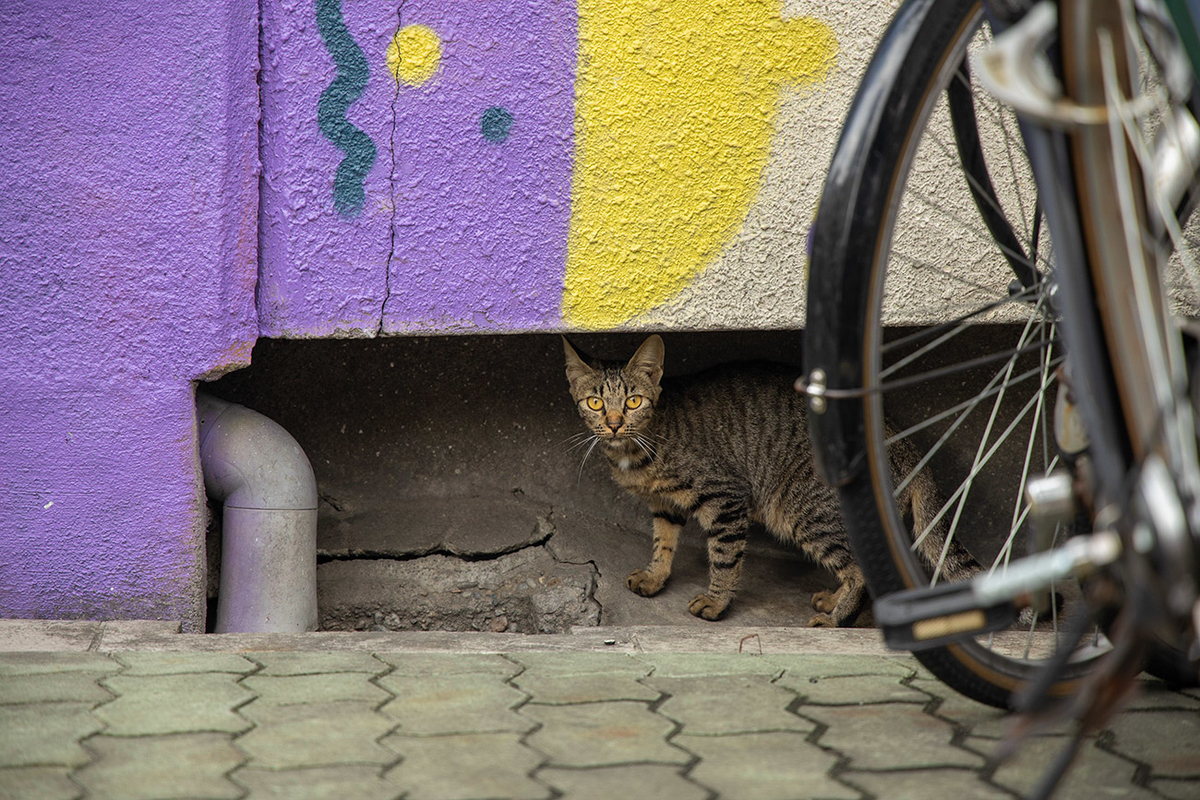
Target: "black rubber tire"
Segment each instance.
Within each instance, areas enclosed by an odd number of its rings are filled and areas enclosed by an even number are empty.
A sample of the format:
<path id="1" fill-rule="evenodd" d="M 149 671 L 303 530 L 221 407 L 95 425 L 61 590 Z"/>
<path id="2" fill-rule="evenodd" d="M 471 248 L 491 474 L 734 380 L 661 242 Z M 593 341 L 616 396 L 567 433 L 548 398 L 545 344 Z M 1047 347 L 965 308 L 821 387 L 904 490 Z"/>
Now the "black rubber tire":
<path id="1" fill-rule="evenodd" d="M 877 50 L 849 114 L 831 166 L 814 229 L 809 285 L 806 366 L 824 370 L 830 389 L 852 390 L 868 384 L 871 333 L 876 314 L 874 294 L 887 267 L 894 218 L 905 181 L 909 150 L 919 143 L 928 102 L 957 63 L 981 21 L 980 3 L 969 0 L 909 0 L 901 8 Z M 870 468 L 884 463 L 881 402 L 876 394 L 855 398 L 829 399 L 823 413 L 809 413 L 819 467 L 826 478 L 838 486 L 844 518 L 852 546 L 874 598 L 916 586 L 929 579 L 915 573 L 911 556 L 899 541 L 895 522 L 900 516 L 891 497 L 890 476 L 881 484 Z M 1013 693 L 1036 673 L 1042 662 L 1006 657 L 972 641 L 914 654 L 941 681 L 968 697 L 1003 709 L 1010 706 Z M 1050 691 L 1051 696 L 1068 696 L 1094 661 L 1070 662 Z"/>

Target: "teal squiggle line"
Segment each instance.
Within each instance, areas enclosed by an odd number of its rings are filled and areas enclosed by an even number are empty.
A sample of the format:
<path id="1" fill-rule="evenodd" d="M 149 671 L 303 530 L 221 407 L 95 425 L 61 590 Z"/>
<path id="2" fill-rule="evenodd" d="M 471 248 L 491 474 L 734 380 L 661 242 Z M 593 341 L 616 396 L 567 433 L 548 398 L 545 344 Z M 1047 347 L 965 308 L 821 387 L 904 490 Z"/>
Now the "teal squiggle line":
<path id="1" fill-rule="evenodd" d="M 360 212 L 365 203 L 364 178 L 376 159 L 376 146 L 368 135 L 347 120 L 346 111 L 365 91 L 369 76 L 368 63 L 362 50 L 350 34 L 342 17 L 341 0 L 316 0 L 318 30 L 337 68 L 337 76 L 322 93 L 318 105 L 317 119 L 320 132 L 345 154 L 336 171 L 333 193 L 335 210 L 342 215 L 352 216 Z"/>

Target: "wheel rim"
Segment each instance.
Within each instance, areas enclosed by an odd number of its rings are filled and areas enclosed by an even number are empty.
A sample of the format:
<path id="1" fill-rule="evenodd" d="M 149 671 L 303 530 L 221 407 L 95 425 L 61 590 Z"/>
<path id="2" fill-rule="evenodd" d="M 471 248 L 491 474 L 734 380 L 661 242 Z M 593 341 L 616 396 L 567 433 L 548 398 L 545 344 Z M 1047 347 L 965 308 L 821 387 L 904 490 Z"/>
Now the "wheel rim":
<path id="1" fill-rule="evenodd" d="M 975 86 L 970 86 L 988 180 L 996 187 L 990 212 L 1002 211 L 1016 237 L 1019 251 L 989 226 L 976 207 L 982 181 L 965 179 L 944 90 L 953 82 L 965 86 L 971 76 L 956 68 L 967 37 L 952 51 L 913 129 L 897 179 L 886 227 L 887 235 L 874 274 L 872 318 L 865 346 L 865 385 L 872 391 L 865 402 L 868 457 L 880 513 L 896 563 L 907 586 L 929 585 L 941 579 L 939 565 L 926 566 L 909 542 L 908 525 L 894 501 L 912 477 L 888 474 L 885 448 L 910 443 L 919 455 L 918 468 L 931 470 L 943 495 L 935 518 L 988 569 L 999 569 L 1026 552 L 1029 521 L 1023 488 L 1031 477 L 1063 466 L 1053 434 L 1057 379 L 1064 355 L 1056 337 L 1048 280 L 1029 285 L 1029 274 L 1053 275 L 1053 250 L 1039 208 L 1015 117 Z M 1001 686 L 1022 675 L 1051 653 L 1061 610 L 1053 605 L 1047 617 L 1032 619 L 1022 628 L 965 644 L 960 651 L 967 659 L 1001 671 L 987 678 Z M 1061 613 L 1074 613 L 1079 601 L 1078 586 L 1054 587 L 1065 597 Z M 1077 662 L 1079 669 L 1106 648 L 1097 633 Z M 933 400 L 917 411 L 912 384 L 923 384 Z M 972 48 L 988 37 L 977 16 L 970 25 Z M 1009 287 L 1017 276 L 1010 261 L 1027 267 L 1024 286 Z M 963 371 L 962 363 L 982 356 L 995 359 Z M 930 329 L 922 323 L 949 317 L 951 321 Z M 1002 514 L 996 498 L 1008 496 Z M 987 536 L 977 535 L 986 521 Z"/>

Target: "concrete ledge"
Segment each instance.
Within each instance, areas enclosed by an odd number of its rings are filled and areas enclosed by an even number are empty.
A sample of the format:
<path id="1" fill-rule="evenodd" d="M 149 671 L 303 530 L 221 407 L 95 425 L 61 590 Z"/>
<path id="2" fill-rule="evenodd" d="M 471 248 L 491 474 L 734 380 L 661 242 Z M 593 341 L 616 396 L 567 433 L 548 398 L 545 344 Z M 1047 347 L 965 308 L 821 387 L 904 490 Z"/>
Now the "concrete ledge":
<path id="1" fill-rule="evenodd" d="M 146 637 L 179 635 L 182 623 L 175 621 L 145 621 L 141 620 L 121 621 L 0 620 L 0 651 L 10 652 L 51 651 L 59 652 L 104 651 L 136 648 L 123 645 L 127 642 L 136 642 Z"/>
<path id="2" fill-rule="evenodd" d="M 673 626 L 635 626 L 615 628 L 577 628 L 568 634 L 536 635 L 473 632 L 419 631 L 396 633 L 366 632 L 326 632 L 283 634 L 180 634 L 178 623 L 146 621 L 99 622 L 0 620 L 0 652 L 39 651 L 82 651 L 105 652 L 134 651 L 221 652 L 288 651 L 431 652 L 488 653 L 531 652 L 602 652 L 639 653 L 668 652 L 770 654 L 908 655 L 885 649 L 877 629 L 818 629 L 787 627 L 714 627 L 713 631 Z M 997 634 L 997 646 L 1023 650 L 1028 640 L 1028 634 Z M 1052 644 L 1053 634 L 1038 634 L 1035 638 L 1034 656 Z"/>

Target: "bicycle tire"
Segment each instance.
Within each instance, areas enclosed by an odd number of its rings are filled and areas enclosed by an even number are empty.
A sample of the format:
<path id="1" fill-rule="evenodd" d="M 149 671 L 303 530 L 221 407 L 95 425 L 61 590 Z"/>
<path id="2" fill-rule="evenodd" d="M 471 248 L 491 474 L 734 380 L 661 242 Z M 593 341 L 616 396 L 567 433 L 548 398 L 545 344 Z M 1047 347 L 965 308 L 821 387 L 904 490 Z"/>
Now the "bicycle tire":
<path id="1" fill-rule="evenodd" d="M 1105 126 L 1072 131 L 1069 138 L 1076 185 L 1078 229 L 1085 250 L 1091 278 L 1076 277 L 1078 285 L 1087 281 L 1089 328 L 1071 334 L 1089 343 L 1087 359 L 1079 359 L 1079 373 L 1089 397 L 1112 398 L 1091 411 L 1101 427 L 1111 429 L 1106 459 L 1116 467 L 1111 486 L 1097 488 L 1116 496 L 1127 490 L 1125 477 L 1153 450 L 1159 402 L 1148 366 L 1150 345 L 1132 304 L 1123 301 L 1137 291 L 1130 276 L 1136 269 L 1145 269 L 1156 329 L 1171 330 L 1164 322 L 1173 314 L 1160 282 L 1158 248 L 1170 241 L 1157 242 L 1145 233 L 1155 227 L 1142 172 L 1154 165 L 1139 163 L 1126 131 L 1118 146 Z M 1097 45 L 1097 31 L 1105 30 L 1117 40 L 1126 21 L 1117 6 L 1077 3 L 1060 11 L 1064 28 L 1060 41 L 1068 92 L 1082 104 L 1104 104 L 1106 88 Z M 1183 651 L 1154 635 L 1149 642 L 1144 671 L 1172 684 L 1190 687 L 1200 685 L 1200 666 Z M 1117 161 L 1111 155 L 1117 147 L 1130 153 L 1125 178 L 1131 186 L 1125 213 L 1114 198 L 1120 192 Z M 1131 226 L 1140 233 L 1135 245 L 1130 247 L 1121 233 L 1127 215 L 1137 219 Z M 1138 78 L 1137 68 L 1116 63 L 1113 72 L 1129 76 L 1128 92 Z M 1115 241 L 1125 247 L 1141 249 L 1140 260 L 1114 255 Z M 1114 48 L 1114 61 L 1123 62 L 1126 50 Z M 1157 346 L 1170 350 L 1166 335 Z"/>
<path id="2" fill-rule="evenodd" d="M 817 460 L 824 476 L 837 486 L 849 538 L 873 598 L 927 583 L 930 577 L 907 546 L 912 536 L 895 501 L 887 451 L 879 357 L 885 334 L 883 299 L 897 217 L 915 157 L 927 135 L 933 110 L 981 25 L 980 3 L 969 0 L 910 0 L 901 7 L 880 44 L 853 103 L 830 168 L 814 228 L 809 280 L 806 369 L 822 369 L 830 393 L 821 412 L 809 414 Z M 974 640 L 916 653 L 918 660 L 943 682 L 964 695 L 993 706 L 1009 707 L 1014 692 L 1039 669 L 1041 662 L 1024 654 L 1019 657 L 993 650 L 986 643 Z M 1099 648 L 1069 663 L 1049 692 L 1054 696 L 1068 696 L 1091 667 Z M 999 270 L 1014 278 L 1001 250 L 1003 239 L 985 216 L 981 235 L 987 237 Z M 1039 231 L 1036 206 L 1033 230 Z"/>

